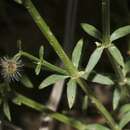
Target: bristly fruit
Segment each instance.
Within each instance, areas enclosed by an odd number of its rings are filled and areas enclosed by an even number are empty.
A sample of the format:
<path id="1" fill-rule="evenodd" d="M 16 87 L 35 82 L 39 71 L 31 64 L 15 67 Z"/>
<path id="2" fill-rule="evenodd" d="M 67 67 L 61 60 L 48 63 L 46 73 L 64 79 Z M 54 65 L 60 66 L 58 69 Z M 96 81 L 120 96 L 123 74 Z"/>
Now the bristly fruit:
<path id="1" fill-rule="evenodd" d="M 1 63 L 0 62 L 1 70 L 1 74 L 3 77 L 7 82 L 14 81 L 14 80 L 18 81 L 21 76 L 20 71 L 21 71 L 23 66 L 22 61 L 18 58 L 13 58 L 3 57 L 3 59 L 2 57 L 0 61 Z"/>

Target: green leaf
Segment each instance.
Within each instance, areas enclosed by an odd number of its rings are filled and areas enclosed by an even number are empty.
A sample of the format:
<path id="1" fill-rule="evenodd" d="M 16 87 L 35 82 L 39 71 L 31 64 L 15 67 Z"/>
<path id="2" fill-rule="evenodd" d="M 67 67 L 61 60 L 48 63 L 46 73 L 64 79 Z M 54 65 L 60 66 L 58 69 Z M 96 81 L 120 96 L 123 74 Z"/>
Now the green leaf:
<path id="1" fill-rule="evenodd" d="M 124 68 L 124 60 L 122 55 L 119 49 L 114 45 L 113 45 L 108 48 L 109 52 L 111 55 L 115 60 L 118 64 Z"/>
<path id="2" fill-rule="evenodd" d="M 20 81 L 25 87 L 29 88 L 33 88 L 33 84 L 27 75 L 23 75 L 20 80 Z"/>
<path id="3" fill-rule="evenodd" d="M 8 104 L 5 100 L 3 103 L 3 111 L 6 117 L 7 117 L 10 122 L 11 120 L 11 118 L 10 109 Z"/>
<path id="4" fill-rule="evenodd" d="M 130 34 L 130 25 L 129 25 L 122 27 L 116 30 L 112 33 L 110 38 L 111 42 L 125 36 L 129 34 Z"/>
<path id="5" fill-rule="evenodd" d="M 96 74 L 92 80 L 92 81 L 100 84 L 109 85 L 110 86 L 114 84 L 114 82 L 107 76 L 100 74 Z"/>
<path id="6" fill-rule="evenodd" d="M 83 101 L 82 107 L 83 111 L 86 111 L 88 107 L 88 96 L 85 95 Z"/>
<path id="7" fill-rule="evenodd" d="M 85 23 L 82 23 L 81 25 L 84 31 L 91 36 L 101 41 L 102 39 L 102 35 L 100 31 L 93 26 L 89 24 Z"/>
<path id="8" fill-rule="evenodd" d="M 104 49 L 103 47 L 99 47 L 101 48 L 96 48 L 95 50 L 90 57 L 90 58 L 87 65 L 85 69 L 86 77 L 87 78 L 89 74 L 94 68 L 98 62 L 101 56 Z M 84 75 L 84 77 L 85 77 L 85 76 Z"/>
<path id="9" fill-rule="evenodd" d="M 117 88 L 114 90 L 113 99 L 113 110 L 114 110 L 118 107 L 120 99 L 121 97 L 120 92 Z"/>
<path id="10" fill-rule="evenodd" d="M 80 59 L 82 52 L 83 43 L 83 39 L 80 39 L 74 49 L 72 55 L 72 61 L 76 68 L 78 68 Z"/>
<path id="11" fill-rule="evenodd" d="M 42 45 L 39 50 L 39 58 L 40 58 L 39 62 L 38 62 L 36 67 L 35 70 L 35 74 L 38 75 L 39 75 L 39 74 L 41 70 L 42 64 L 44 53 L 44 47 Z"/>
<path id="12" fill-rule="evenodd" d="M 17 105 L 20 106 L 22 105 L 22 102 L 17 98 L 13 98 L 12 102 Z"/>
<path id="13" fill-rule="evenodd" d="M 73 106 L 75 101 L 76 93 L 76 87 L 77 89 L 76 81 L 72 79 L 71 78 L 67 84 L 67 97 L 70 110 Z"/>
<path id="14" fill-rule="evenodd" d="M 126 72 L 130 72 L 130 59 L 126 61 L 125 64 L 125 68 Z"/>
<path id="15" fill-rule="evenodd" d="M 48 77 L 42 81 L 39 87 L 39 89 L 42 89 L 51 85 L 57 82 L 58 81 L 63 80 L 69 77 L 70 76 L 60 75 L 54 74 Z"/>
<path id="16" fill-rule="evenodd" d="M 39 56 L 40 60 L 43 60 L 44 52 L 44 47 L 42 45 L 39 50 Z"/>
<path id="17" fill-rule="evenodd" d="M 126 104 L 122 106 L 120 110 L 120 114 L 123 115 L 127 113 L 128 112 L 130 112 L 130 104 Z"/>
<path id="18" fill-rule="evenodd" d="M 41 70 L 41 63 L 39 61 L 35 69 L 35 74 L 38 75 L 39 75 L 39 74 Z"/>
<path id="19" fill-rule="evenodd" d="M 89 124 L 91 125 L 87 125 L 87 130 L 111 130 L 109 129 L 108 128 L 103 126 L 104 125 L 96 124 Z"/>
<path id="20" fill-rule="evenodd" d="M 127 78 L 127 83 L 130 87 L 130 78 Z"/>
<path id="21" fill-rule="evenodd" d="M 127 113 L 122 117 L 120 121 L 119 126 L 121 129 L 130 122 L 130 112 Z"/>
<path id="22" fill-rule="evenodd" d="M 13 0 L 19 4 L 22 4 L 24 2 L 21 0 Z"/>

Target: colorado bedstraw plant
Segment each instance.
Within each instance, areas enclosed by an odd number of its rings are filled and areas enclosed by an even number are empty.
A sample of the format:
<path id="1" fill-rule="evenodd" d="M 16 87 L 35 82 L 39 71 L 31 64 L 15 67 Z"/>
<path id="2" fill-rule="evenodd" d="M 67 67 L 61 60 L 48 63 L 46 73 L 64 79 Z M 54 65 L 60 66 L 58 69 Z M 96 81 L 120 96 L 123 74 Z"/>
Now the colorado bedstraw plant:
<path id="1" fill-rule="evenodd" d="M 30 0 L 14 0 L 19 4 L 25 7 L 28 12 L 32 17 L 34 21 L 42 33 L 54 50 L 64 64 L 63 68 L 56 66 L 48 62 L 44 57 L 44 48 L 42 45 L 39 50 L 39 57 L 36 57 L 29 53 L 21 50 L 10 59 L 8 58 L 1 58 L 2 76 L 6 79 L 4 83 L 1 83 L 0 95 L 1 95 L 0 102 L 3 107 L 3 111 L 10 121 L 11 119 L 10 112 L 8 102 L 10 100 L 14 103 L 18 105 L 25 105 L 39 111 L 44 112 L 53 118 L 59 121 L 69 125 L 79 130 L 122 130 L 127 125 L 130 120 L 130 104 L 125 104 L 121 106 L 120 110 L 119 105 L 120 100 L 123 100 L 129 96 L 130 78 L 126 75 L 130 71 L 129 67 L 129 61 L 125 62 L 119 49 L 115 46 L 114 41 L 130 33 L 130 26 L 128 25 L 120 28 L 116 30 L 110 35 L 110 5 L 109 0 L 101 0 L 102 8 L 102 32 L 101 32 L 93 26 L 87 23 L 82 23 L 81 26 L 86 33 L 93 37 L 97 39 L 97 41 L 95 41 L 96 47 L 94 51 L 91 55 L 86 67 L 83 71 L 80 71 L 79 62 L 81 57 L 83 44 L 83 39 L 80 39 L 73 50 L 71 60 L 64 51 L 61 45 L 54 35 L 45 21 L 40 15 L 38 11 L 34 5 Z M 39 85 L 39 89 L 43 89 L 55 83 L 60 80 L 68 79 L 67 86 L 67 95 L 69 107 L 72 108 L 74 104 L 77 91 L 76 92 L 77 87 L 81 87 L 81 88 L 85 94 L 85 100 L 91 99 L 89 100 L 94 104 L 97 109 L 106 120 L 107 125 L 105 126 L 96 123 L 92 124 L 86 124 L 75 119 L 67 116 L 61 113 L 55 112 L 48 108 L 46 106 L 26 97 L 15 91 L 11 89 L 9 82 L 11 79 L 20 80 L 20 82 L 29 87 L 33 87 L 33 85 L 27 76 L 25 75 L 20 78 L 20 74 L 19 69 L 21 66 L 24 67 L 20 60 L 22 58 L 26 58 L 32 61 L 36 64 L 35 71 L 36 75 L 39 75 L 42 67 L 48 68 L 50 71 L 54 71 L 55 73 L 45 78 Z M 118 118 L 116 120 L 97 98 L 95 94 L 91 89 L 86 82 L 89 76 L 93 71 L 95 74 L 94 78 L 90 81 L 114 87 L 113 96 L 113 111 L 118 108 L 121 116 L 120 121 Z M 106 52 L 115 72 L 115 76 L 112 80 L 109 75 L 107 76 L 100 73 L 95 73 L 93 70 L 100 59 L 102 54 L 104 51 Z M 9 100 L 7 95 L 11 93 L 13 96 Z M 115 121 L 119 120 L 118 122 Z"/>

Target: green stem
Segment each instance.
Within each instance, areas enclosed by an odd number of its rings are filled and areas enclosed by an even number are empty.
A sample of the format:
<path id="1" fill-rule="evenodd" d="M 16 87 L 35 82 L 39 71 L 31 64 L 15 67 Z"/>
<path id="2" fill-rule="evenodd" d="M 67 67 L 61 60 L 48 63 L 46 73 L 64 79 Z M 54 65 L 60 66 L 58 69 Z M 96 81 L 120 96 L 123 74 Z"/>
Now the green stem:
<path id="1" fill-rule="evenodd" d="M 90 98 L 92 102 L 96 107 L 96 108 L 100 110 L 100 112 L 106 120 L 109 125 L 112 129 L 113 130 L 120 130 L 118 127 L 118 126 L 115 121 L 114 121 L 112 117 L 109 113 L 104 107 L 101 102 L 98 101 L 100 100 L 96 100 L 98 99 L 94 96 L 90 96 Z M 104 117 L 104 115 L 105 115 L 105 116 Z"/>
<path id="2" fill-rule="evenodd" d="M 111 63 L 115 72 L 116 76 L 118 80 L 118 81 L 123 83 L 125 79 L 125 76 L 120 66 L 111 55 L 108 49 L 106 47 L 106 52 Z"/>
<path id="3" fill-rule="evenodd" d="M 78 73 L 78 69 L 77 71 L 73 64 L 65 53 L 61 46 L 51 31 L 46 23 L 42 18 L 37 10 L 31 1 L 32 0 L 25 0 L 24 3 L 23 3 L 26 8 L 30 14 L 41 31 L 47 39 L 52 47 L 53 47 L 55 51 L 60 58 L 63 62 L 66 69 L 71 76 L 78 77 L 77 75 Z M 116 124 L 111 116 L 104 106 L 95 98 L 90 98 L 92 99 L 91 100 L 96 103 L 94 103 L 95 105 L 101 113 L 102 113 L 109 123 L 109 124 L 113 130 L 117 130 L 116 125 Z M 90 90 L 85 88 L 87 87 L 83 84 L 81 84 L 82 82 L 79 83 L 80 86 L 86 94 L 89 94 Z M 101 105 L 101 107 L 100 107 L 97 105 Z M 76 79 L 78 80 L 80 79 Z M 76 81 L 78 82 L 80 81 Z M 91 95 L 89 96 L 91 97 Z"/>
<path id="4" fill-rule="evenodd" d="M 31 1 L 32 0 L 25 0 L 23 4 L 24 4 L 25 7 L 28 11 L 32 17 L 36 24 L 39 28 L 43 34 L 49 42 L 49 43 L 53 48 L 57 54 L 64 64 L 65 67 L 68 71 L 70 75 L 75 75 L 77 74 L 77 70 L 76 69 L 66 54 L 62 48 L 60 44 L 56 38 L 53 34 L 49 27 L 43 19 L 35 7 Z"/>
<path id="5" fill-rule="evenodd" d="M 29 98 L 18 93 L 16 93 L 16 96 L 13 100 L 13 102 L 17 104 L 18 103 L 25 105 L 38 111 L 43 112 L 44 112 L 48 115 L 54 119 L 59 121 L 60 122 L 67 124 L 79 130 L 83 130 L 85 129 L 87 130 L 87 125 L 70 117 L 66 116 L 63 114 L 61 114 L 57 112 L 53 111 L 44 105 L 37 102 L 31 99 L 29 99 Z"/>
<path id="6" fill-rule="evenodd" d="M 96 107 L 106 120 L 109 125 L 112 129 L 113 130 L 121 130 L 116 126 L 118 126 L 110 114 L 102 104 L 94 95 L 94 94 L 89 88 L 86 83 L 81 81 L 81 79 L 78 79 L 77 82 L 88 96 L 91 100 L 91 101 Z"/>
<path id="7" fill-rule="evenodd" d="M 40 63 L 45 67 L 53 71 L 63 74 L 67 75 L 68 74 L 66 70 L 65 70 L 50 63 L 45 60 L 42 61 L 44 62 Z M 15 55 L 15 57 L 19 56 L 23 56 L 27 58 L 36 62 L 39 62 L 40 60 L 40 59 L 26 52 L 22 51 L 21 51 Z"/>
<path id="8" fill-rule="evenodd" d="M 110 0 L 102 0 L 102 23 L 103 27 L 102 25 L 103 31 L 103 44 L 107 45 L 111 44 L 110 41 Z M 120 66 L 118 65 L 114 58 L 112 58 L 112 56 L 110 54 L 108 49 L 106 47 L 106 52 L 108 56 L 113 67 L 117 77 L 120 82 L 124 82 L 125 77 Z"/>
<path id="9" fill-rule="evenodd" d="M 42 64 L 44 65 L 42 66 L 45 66 L 47 68 L 59 73 L 66 75 L 68 75 L 68 72 L 65 70 L 50 63 L 44 60 Z"/>
<path id="10" fill-rule="evenodd" d="M 110 41 L 110 0 L 102 0 L 102 27 L 103 31 L 102 29 L 103 33 L 103 43 L 106 45 L 108 45 Z"/>

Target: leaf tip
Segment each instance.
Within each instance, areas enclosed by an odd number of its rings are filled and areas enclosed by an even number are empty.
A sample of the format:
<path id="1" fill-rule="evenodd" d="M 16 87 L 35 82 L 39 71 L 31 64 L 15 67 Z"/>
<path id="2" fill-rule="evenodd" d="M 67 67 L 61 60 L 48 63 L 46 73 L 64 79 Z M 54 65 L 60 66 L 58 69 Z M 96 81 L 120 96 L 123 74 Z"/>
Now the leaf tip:
<path id="1" fill-rule="evenodd" d="M 19 4 L 23 4 L 23 0 L 14 0 L 15 2 Z"/>

